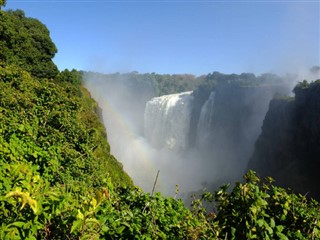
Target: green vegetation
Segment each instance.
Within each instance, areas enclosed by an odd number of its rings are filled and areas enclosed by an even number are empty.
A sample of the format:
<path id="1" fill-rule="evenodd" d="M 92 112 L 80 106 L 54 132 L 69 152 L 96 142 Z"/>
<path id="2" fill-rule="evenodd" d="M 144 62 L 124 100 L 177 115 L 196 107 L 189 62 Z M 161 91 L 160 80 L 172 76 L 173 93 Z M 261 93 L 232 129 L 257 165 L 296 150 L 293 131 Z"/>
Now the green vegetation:
<path id="1" fill-rule="evenodd" d="M 285 189 L 277 187 L 273 185 L 273 179 L 268 178 L 262 183 L 258 183 L 261 181 L 253 171 L 249 171 L 244 177 L 246 181 L 245 183 L 237 183 L 231 193 L 226 192 L 228 186 L 222 187 L 215 195 L 213 199 L 216 201 L 218 214 L 214 219 L 221 229 L 221 235 L 225 239 L 279 239 L 283 240 L 288 239 L 319 239 L 320 235 L 319 210 L 319 203 L 313 200 L 308 201 L 305 196 L 292 194 L 288 193 Z"/>
<path id="2" fill-rule="evenodd" d="M 207 192 L 202 194 L 201 198 L 193 201 L 190 209 L 186 208 L 182 201 L 164 197 L 159 193 L 153 196 L 138 189 L 120 188 L 114 188 L 111 182 L 107 179 L 103 188 L 99 188 L 84 195 L 76 195 L 67 188 L 53 188 L 38 175 L 35 168 L 27 164 L 18 164 L 14 165 L 6 165 L 3 169 L 6 174 L 1 176 L 2 185 L 8 187 L 7 189 L 1 188 L 0 213 L 4 217 L 1 221 L 0 233 L 1 239 L 284 239 L 320 239 L 319 204 L 313 200 L 309 201 L 303 196 L 287 193 L 284 189 L 273 186 L 270 179 L 261 185 L 256 175 L 250 171 L 245 177 L 246 183 L 237 183 L 231 193 L 227 192 L 228 185 L 223 187 L 213 195 Z M 207 211 L 203 206 L 202 201 L 213 202 L 214 211 Z"/>
<path id="3" fill-rule="evenodd" d="M 126 73 L 122 74 L 118 73 L 110 74 L 105 74 L 90 72 L 84 72 L 85 78 L 90 79 L 98 79 L 103 82 L 114 84 L 123 84 L 134 91 L 143 89 L 143 90 L 147 91 L 149 96 L 155 97 L 170 94 L 181 92 L 194 90 L 204 77 L 198 77 L 197 79 L 194 75 L 188 74 L 172 74 L 174 75 L 165 74 L 147 73 L 141 74 L 137 72 Z"/>
<path id="4" fill-rule="evenodd" d="M 215 90 L 222 87 L 226 87 L 230 88 L 235 87 L 256 87 L 278 85 L 282 85 L 285 80 L 278 76 L 274 74 L 263 74 L 259 76 L 255 76 L 255 75 L 251 73 L 233 74 L 225 74 L 218 72 L 214 72 L 202 77 L 201 77 L 196 89 L 193 94 L 199 101 L 203 104 L 205 100 L 209 97 L 211 91 Z"/>
<path id="5" fill-rule="evenodd" d="M 59 84 L 45 79 L 39 80 L 34 79 L 26 72 L 15 67 L 0 67 L 0 86 L 2 90 L 0 94 L 0 112 L 1 120 L 0 125 L 1 161 L 7 163 L 16 161 L 36 164 L 40 174 L 46 177 L 52 184 L 65 183 L 72 181 L 84 181 L 89 186 L 95 186 L 101 184 L 102 179 L 108 174 L 118 183 L 129 183 L 129 178 L 121 175 L 122 167 L 109 152 L 109 146 L 105 139 L 105 130 L 95 112 L 97 108 L 96 104 L 85 89 L 70 83 Z"/>
<path id="6" fill-rule="evenodd" d="M 22 11 L 1 12 L 0 35 L 0 153 L 0 239 L 193 239 L 320 239 L 319 204 L 300 195 L 289 194 L 283 189 L 273 186 L 270 181 L 261 185 L 255 173 L 249 172 L 245 177 L 246 183 L 238 183 L 232 191 L 228 192 L 226 185 L 214 194 L 204 193 L 199 199 L 195 198 L 190 209 L 185 207 L 182 201 L 169 197 L 163 197 L 159 192 L 153 196 L 134 187 L 131 180 L 123 170 L 121 164 L 111 155 L 104 128 L 99 121 L 99 108 L 85 88 L 81 85 L 82 73 L 75 70 L 58 72 L 51 60 L 56 50 L 50 39 L 48 30 L 37 20 L 26 18 Z M 208 211 L 202 205 L 206 200 L 212 210 Z"/>
<path id="7" fill-rule="evenodd" d="M 49 35 L 49 31 L 39 20 L 25 17 L 24 12 L 20 10 L 12 11 L 11 10 L 6 12 L 0 11 L 0 61 L 19 66 L 31 73 L 32 76 L 39 77 L 51 78 L 55 77 L 58 72 L 58 70 L 52 60 L 57 50 Z"/>

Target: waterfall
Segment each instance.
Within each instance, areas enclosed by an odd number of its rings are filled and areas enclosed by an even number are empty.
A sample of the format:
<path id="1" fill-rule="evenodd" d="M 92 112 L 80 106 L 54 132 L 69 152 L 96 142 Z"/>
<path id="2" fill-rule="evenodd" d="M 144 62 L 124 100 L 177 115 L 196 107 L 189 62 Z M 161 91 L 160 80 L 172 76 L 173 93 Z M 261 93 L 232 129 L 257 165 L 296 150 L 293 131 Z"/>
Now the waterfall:
<path id="1" fill-rule="evenodd" d="M 213 116 L 214 112 L 214 107 L 215 93 L 216 92 L 212 91 L 209 97 L 204 104 L 201 109 L 200 115 L 197 127 L 196 140 L 196 146 L 198 147 L 204 147 L 209 139 L 211 133 Z"/>
<path id="2" fill-rule="evenodd" d="M 166 148 L 174 150 L 185 150 L 188 146 L 188 140 L 190 125 L 192 106 L 193 99 L 192 92 L 185 92 L 183 93 L 167 95 L 154 98 L 147 102 L 144 115 L 144 130 L 145 138 L 155 147 L 159 149 L 162 148 Z"/>

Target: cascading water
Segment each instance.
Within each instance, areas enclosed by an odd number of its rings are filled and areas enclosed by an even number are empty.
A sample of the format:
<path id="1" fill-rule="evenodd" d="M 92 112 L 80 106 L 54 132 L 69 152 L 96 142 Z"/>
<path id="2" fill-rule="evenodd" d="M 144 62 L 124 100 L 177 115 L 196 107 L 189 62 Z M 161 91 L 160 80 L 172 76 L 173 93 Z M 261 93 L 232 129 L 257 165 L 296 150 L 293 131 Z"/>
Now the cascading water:
<path id="1" fill-rule="evenodd" d="M 204 146 L 209 138 L 211 133 L 213 117 L 214 111 L 215 93 L 216 92 L 212 91 L 209 97 L 202 107 L 201 110 L 196 133 L 196 146 L 200 148 Z"/>
<path id="2" fill-rule="evenodd" d="M 146 139 L 155 147 L 159 149 L 166 148 L 173 150 L 185 150 L 188 146 L 188 138 L 190 127 L 190 123 L 193 99 L 192 92 L 185 92 L 183 93 L 167 95 L 154 98 L 147 102 L 144 115 L 144 131 Z"/>
<path id="3" fill-rule="evenodd" d="M 209 189 L 214 189 L 220 185 L 240 178 L 244 171 L 255 141 L 260 132 L 262 122 L 268 108 L 268 104 L 274 93 L 280 88 L 276 86 L 246 87 L 222 86 L 212 93 L 203 101 L 203 95 L 207 96 L 207 90 L 194 95 L 190 92 L 170 95 L 150 99 L 153 94 L 152 88 L 148 85 L 144 87 L 136 83 L 132 84 L 133 80 L 116 74 L 106 79 L 90 75 L 86 75 L 86 85 L 94 98 L 98 101 L 101 108 L 105 125 L 107 129 L 111 152 L 123 165 L 137 186 L 141 187 L 146 191 L 151 191 L 157 171 L 161 170 L 156 190 L 169 195 L 173 195 L 178 184 L 180 193 L 201 189 L 205 187 Z M 142 129 L 144 129 L 144 136 L 142 136 Z"/>

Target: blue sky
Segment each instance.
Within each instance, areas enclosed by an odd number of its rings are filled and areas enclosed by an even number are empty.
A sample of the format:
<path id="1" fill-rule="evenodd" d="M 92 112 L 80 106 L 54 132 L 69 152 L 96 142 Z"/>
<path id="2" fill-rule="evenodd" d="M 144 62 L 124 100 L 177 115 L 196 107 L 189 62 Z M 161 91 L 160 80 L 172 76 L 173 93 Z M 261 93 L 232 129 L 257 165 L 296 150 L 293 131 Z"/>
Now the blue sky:
<path id="1" fill-rule="evenodd" d="M 36 18 L 43 22 L 49 29 L 53 40 L 58 48 L 58 52 L 54 59 L 60 70 L 67 68 L 70 69 L 87 70 L 105 72 L 124 72 L 137 71 L 143 73 L 147 72 L 166 73 L 191 73 L 197 75 L 205 74 L 215 71 L 226 73 L 254 72 L 258 74 L 265 72 L 283 73 L 300 71 L 320 64 L 320 1 L 181 1 L 177 0 L 157 1 L 153 0 L 143 1 L 97 1 L 74 1 L 70 0 L 50 1 L 7 0 L 6 9 L 23 9 L 27 16 Z"/>

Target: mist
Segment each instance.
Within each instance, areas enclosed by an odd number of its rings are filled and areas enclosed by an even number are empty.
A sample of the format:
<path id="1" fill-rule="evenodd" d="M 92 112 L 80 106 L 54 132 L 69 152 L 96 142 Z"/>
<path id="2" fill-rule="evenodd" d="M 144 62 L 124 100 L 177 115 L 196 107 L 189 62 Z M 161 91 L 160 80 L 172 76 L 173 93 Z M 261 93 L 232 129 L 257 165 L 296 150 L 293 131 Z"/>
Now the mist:
<path id="1" fill-rule="evenodd" d="M 108 136 L 107 137 L 111 147 L 111 152 L 123 165 L 124 169 L 130 176 L 136 185 L 144 190 L 151 193 L 158 169 L 160 171 L 155 190 L 167 195 L 175 195 L 176 185 L 178 185 L 181 192 L 200 189 L 202 187 L 201 182 L 206 180 L 212 181 L 215 179 L 207 176 L 212 176 L 211 169 L 219 168 L 212 162 L 211 167 L 204 163 L 204 159 L 198 151 L 190 150 L 182 154 L 176 151 L 164 148 L 158 149 L 154 147 L 145 139 L 143 130 L 144 116 L 144 109 L 146 102 L 152 98 L 155 94 L 149 89 L 141 89 L 134 91 L 127 81 L 130 81 L 122 75 L 115 75 L 115 79 L 108 81 L 102 78 L 88 74 L 86 77 L 85 84 L 92 96 L 98 103 L 102 111 L 103 121 L 106 127 Z"/>
<path id="2" fill-rule="evenodd" d="M 222 88 L 210 93 L 197 108 L 196 95 L 190 92 L 178 95 L 168 95 L 161 98 L 154 98 L 156 94 L 152 86 L 137 82 L 133 83 L 128 74 L 109 74 L 107 78 L 103 75 L 87 73 L 85 77 L 85 84 L 92 96 L 98 103 L 102 111 L 103 122 L 106 127 L 108 141 L 111 147 L 111 152 L 123 165 L 124 169 L 130 176 L 135 184 L 147 192 L 151 193 L 158 170 L 160 171 L 155 190 L 169 196 L 175 195 L 177 185 L 181 196 L 191 192 L 205 189 L 214 190 L 223 184 L 239 181 L 247 169 L 248 163 L 254 149 L 255 142 L 261 132 L 261 127 L 271 99 L 276 94 L 289 94 L 297 81 L 302 81 L 301 76 L 286 75 L 284 84 L 251 88 Z M 160 104 L 158 108 L 165 113 L 150 112 L 149 117 L 154 116 L 155 125 L 148 126 L 146 131 L 146 107 L 151 104 Z M 157 129 L 157 124 L 162 121 L 167 127 Z M 183 138 L 194 139 L 186 143 L 180 143 Z M 185 136 L 174 136 L 175 130 Z M 182 109 L 172 108 L 175 104 L 179 104 Z M 189 98 L 181 97 L 190 94 Z M 208 116 L 202 115 L 207 111 Z M 166 104 L 162 101 L 171 101 Z M 152 134 L 158 139 L 153 139 Z M 172 103 L 173 98 L 177 99 Z"/>

